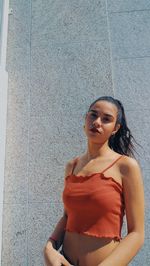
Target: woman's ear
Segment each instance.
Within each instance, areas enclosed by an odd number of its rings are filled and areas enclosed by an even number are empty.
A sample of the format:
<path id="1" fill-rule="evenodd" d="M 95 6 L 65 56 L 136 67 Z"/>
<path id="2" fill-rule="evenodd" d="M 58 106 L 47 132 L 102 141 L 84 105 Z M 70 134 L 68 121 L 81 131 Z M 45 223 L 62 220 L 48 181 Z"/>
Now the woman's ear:
<path id="1" fill-rule="evenodd" d="M 121 124 L 117 124 L 115 127 L 114 132 L 113 130 L 112 135 L 115 135 L 120 128 L 121 126 Z"/>

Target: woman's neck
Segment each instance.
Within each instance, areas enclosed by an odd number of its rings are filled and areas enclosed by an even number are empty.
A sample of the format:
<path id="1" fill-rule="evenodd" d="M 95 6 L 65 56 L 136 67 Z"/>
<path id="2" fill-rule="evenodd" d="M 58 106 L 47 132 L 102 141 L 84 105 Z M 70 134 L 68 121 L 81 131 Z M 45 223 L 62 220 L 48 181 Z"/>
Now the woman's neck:
<path id="1" fill-rule="evenodd" d="M 108 142 L 101 144 L 92 143 L 88 142 L 88 147 L 86 152 L 85 155 L 88 161 L 93 160 L 91 159 L 95 159 L 99 157 L 105 157 L 112 154 L 112 150 L 111 149 L 108 145 Z"/>

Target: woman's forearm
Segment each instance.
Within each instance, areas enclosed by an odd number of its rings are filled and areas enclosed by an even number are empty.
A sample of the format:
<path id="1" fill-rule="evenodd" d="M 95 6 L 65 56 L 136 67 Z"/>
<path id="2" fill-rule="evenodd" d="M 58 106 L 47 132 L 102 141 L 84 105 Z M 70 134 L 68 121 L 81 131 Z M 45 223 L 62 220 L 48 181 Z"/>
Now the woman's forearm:
<path id="1" fill-rule="evenodd" d="M 53 246 L 54 248 L 59 249 L 63 242 L 64 237 L 65 233 L 65 229 L 64 231 L 67 221 L 67 217 L 65 214 L 64 217 L 63 215 L 57 224 L 54 230 L 51 235 L 51 238 L 52 236 L 55 240 L 56 239 L 56 248 L 55 245 L 55 241 L 53 243 L 53 240 L 49 239 L 48 238 L 47 244 L 46 246 L 50 248 L 51 247 Z"/>
<path id="2" fill-rule="evenodd" d="M 136 232 L 130 232 L 126 237 L 122 239 L 120 243 L 105 260 L 98 265 L 99 266 L 124 266 L 128 265 L 128 264 L 137 253 L 142 246 L 144 242 L 143 238 L 141 237 L 140 233 Z"/>

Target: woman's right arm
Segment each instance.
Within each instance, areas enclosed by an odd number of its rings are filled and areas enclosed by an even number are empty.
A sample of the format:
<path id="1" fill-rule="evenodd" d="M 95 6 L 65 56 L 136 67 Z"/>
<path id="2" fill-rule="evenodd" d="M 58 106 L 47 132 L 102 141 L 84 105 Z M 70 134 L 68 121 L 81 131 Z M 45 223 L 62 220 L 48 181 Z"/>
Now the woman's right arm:
<path id="1" fill-rule="evenodd" d="M 64 261 L 63 257 L 57 250 L 59 249 L 63 242 L 65 232 L 64 230 L 67 220 L 67 218 L 64 210 L 64 214 L 58 222 L 52 234 L 50 235 L 56 239 L 56 242 L 51 239 L 48 239 L 48 240 L 45 247 L 44 246 L 43 254 L 44 252 L 44 257 L 46 265 L 46 266 L 50 266 L 59 265 L 63 262 L 64 266 L 65 265 L 69 266 L 70 264 L 69 263 L 65 261 L 65 264 L 64 264 L 63 260 Z"/>
<path id="2" fill-rule="evenodd" d="M 53 240 L 49 238 L 46 244 L 45 248 L 51 249 L 52 248 L 56 249 L 57 250 L 59 249 L 63 242 L 65 231 L 64 229 L 66 225 L 67 221 L 67 216 L 65 211 L 64 209 L 64 213 L 63 215 L 58 222 L 52 234 L 51 235 L 52 238 L 56 239 L 56 241 L 53 241 Z"/>
<path id="3" fill-rule="evenodd" d="M 63 215 L 59 221 L 58 222 L 51 236 L 53 238 L 57 240 L 55 241 L 49 238 L 45 246 L 43 251 L 44 255 L 44 258 L 47 266 L 56 265 L 58 263 L 54 264 L 54 261 L 56 261 L 63 257 L 65 261 L 65 264 L 63 265 L 70 265 L 62 255 L 58 252 L 55 250 L 58 250 L 61 246 L 62 245 L 65 233 L 65 229 L 64 231 L 67 221 L 67 213 L 65 209 L 64 210 Z M 77 157 L 67 163 L 65 169 L 65 177 L 71 173 L 72 169 L 73 166 L 77 159 Z"/>

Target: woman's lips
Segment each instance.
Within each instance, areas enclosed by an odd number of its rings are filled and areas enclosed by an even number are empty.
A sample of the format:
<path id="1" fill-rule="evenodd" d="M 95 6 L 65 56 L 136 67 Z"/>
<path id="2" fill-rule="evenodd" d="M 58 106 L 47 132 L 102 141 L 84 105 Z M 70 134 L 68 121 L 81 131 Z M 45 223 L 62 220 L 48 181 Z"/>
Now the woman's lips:
<path id="1" fill-rule="evenodd" d="M 100 131 L 94 127 L 95 128 L 91 128 L 90 131 L 92 131 L 92 132 L 101 134 L 101 131 Z"/>

